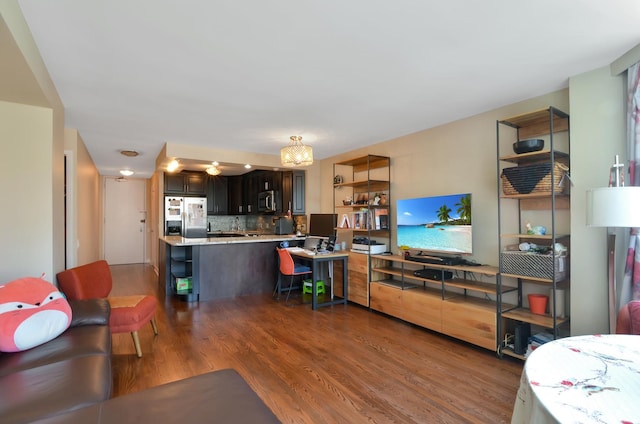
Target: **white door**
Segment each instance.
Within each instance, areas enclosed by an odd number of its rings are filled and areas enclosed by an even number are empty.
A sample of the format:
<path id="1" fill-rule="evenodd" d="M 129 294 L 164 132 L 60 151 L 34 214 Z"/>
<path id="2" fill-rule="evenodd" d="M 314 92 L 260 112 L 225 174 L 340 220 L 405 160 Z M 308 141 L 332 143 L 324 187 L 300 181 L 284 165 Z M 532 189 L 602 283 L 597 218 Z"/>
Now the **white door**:
<path id="1" fill-rule="evenodd" d="M 144 240 L 146 224 L 145 195 L 145 181 L 140 179 L 105 178 L 105 208 L 104 247 L 105 259 L 110 265 L 138 263 L 143 263 L 145 251 Z"/>

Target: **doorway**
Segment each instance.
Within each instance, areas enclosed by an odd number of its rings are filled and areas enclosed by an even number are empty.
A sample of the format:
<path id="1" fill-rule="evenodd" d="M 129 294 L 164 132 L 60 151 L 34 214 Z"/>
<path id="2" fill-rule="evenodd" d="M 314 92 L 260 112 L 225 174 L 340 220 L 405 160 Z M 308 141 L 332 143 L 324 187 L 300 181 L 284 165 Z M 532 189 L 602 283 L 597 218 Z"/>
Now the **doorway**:
<path id="1" fill-rule="evenodd" d="M 114 178 L 106 178 L 105 179 L 105 212 L 104 235 L 104 258 L 111 265 L 123 264 L 144 263 L 145 254 L 146 210 L 145 202 L 146 194 L 146 188 L 145 181 L 140 179 Z"/>

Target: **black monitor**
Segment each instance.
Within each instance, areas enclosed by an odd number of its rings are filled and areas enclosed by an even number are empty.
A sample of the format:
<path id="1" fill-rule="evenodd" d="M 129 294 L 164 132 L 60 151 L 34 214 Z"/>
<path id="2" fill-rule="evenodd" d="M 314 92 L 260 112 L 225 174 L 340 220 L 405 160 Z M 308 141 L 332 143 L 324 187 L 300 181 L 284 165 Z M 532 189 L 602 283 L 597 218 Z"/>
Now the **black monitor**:
<path id="1" fill-rule="evenodd" d="M 309 228 L 308 232 L 310 236 L 324 237 L 327 238 L 335 235 L 335 229 L 337 225 L 337 214 L 310 214 L 309 223 Z"/>

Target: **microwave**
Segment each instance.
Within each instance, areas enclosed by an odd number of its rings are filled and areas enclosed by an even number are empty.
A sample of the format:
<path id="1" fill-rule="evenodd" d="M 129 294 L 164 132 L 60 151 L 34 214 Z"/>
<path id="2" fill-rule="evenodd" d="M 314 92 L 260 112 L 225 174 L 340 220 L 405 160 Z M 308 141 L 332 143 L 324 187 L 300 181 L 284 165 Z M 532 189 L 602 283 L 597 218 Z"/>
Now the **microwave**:
<path id="1" fill-rule="evenodd" d="M 264 191 L 259 193 L 258 198 L 258 211 L 262 213 L 275 213 L 277 208 L 276 205 L 276 193 L 273 189 L 268 191 Z"/>

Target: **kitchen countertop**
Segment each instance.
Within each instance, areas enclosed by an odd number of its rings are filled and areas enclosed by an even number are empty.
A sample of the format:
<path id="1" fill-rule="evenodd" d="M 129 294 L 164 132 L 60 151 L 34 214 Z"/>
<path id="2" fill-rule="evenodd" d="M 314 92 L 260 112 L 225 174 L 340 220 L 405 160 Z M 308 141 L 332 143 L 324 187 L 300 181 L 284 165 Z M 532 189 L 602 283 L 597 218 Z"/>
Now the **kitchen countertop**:
<path id="1" fill-rule="evenodd" d="M 305 236 L 287 235 L 260 234 L 249 232 L 239 236 L 233 236 L 229 233 L 223 233 L 212 233 L 212 237 L 204 238 L 185 238 L 181 236 L 166 236 L 160 237 L 160 239 L 170 245 L 175 246 L 213 245 L 248 243 L 273 242 L 284 241 L 301 241 L 305 239 Z M 223 234 L 223 236 L 213 235 L 214 234 Z"/>

